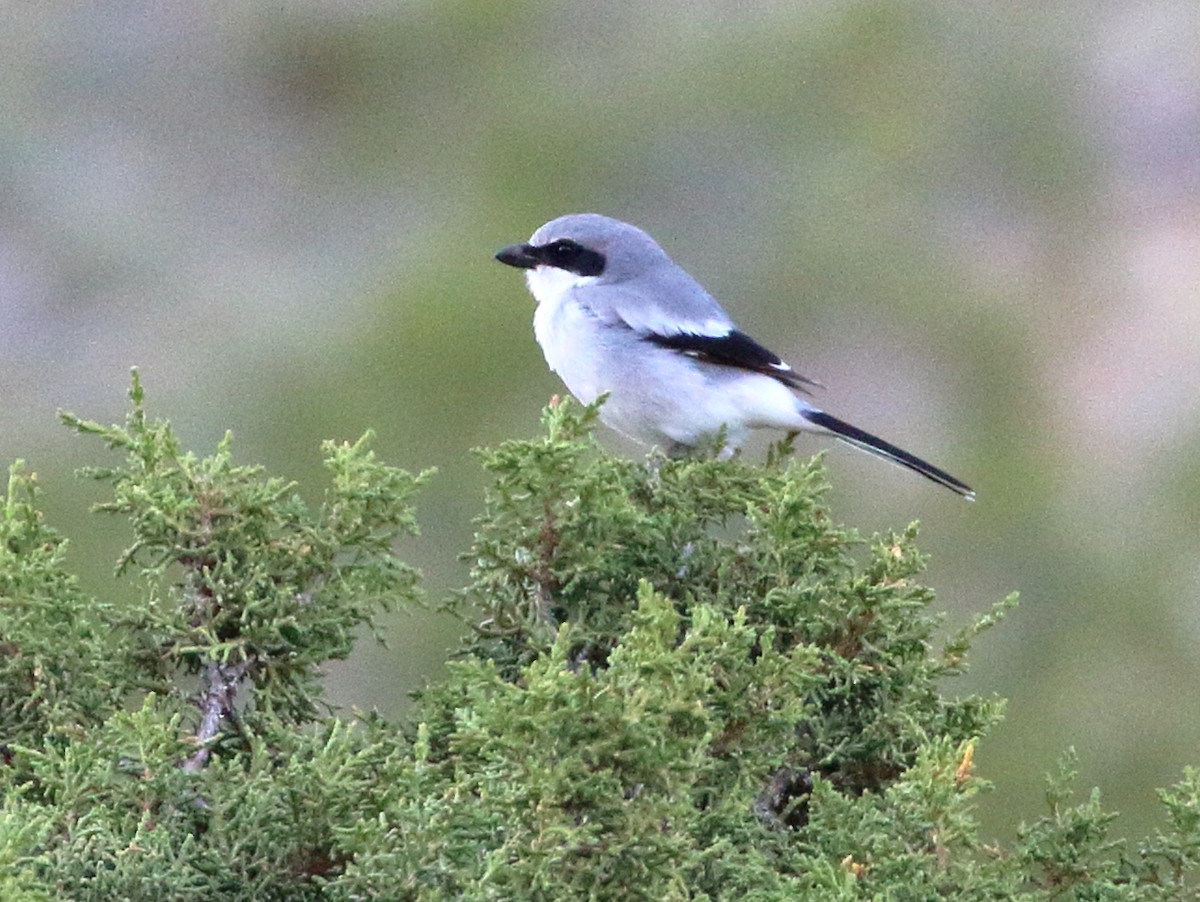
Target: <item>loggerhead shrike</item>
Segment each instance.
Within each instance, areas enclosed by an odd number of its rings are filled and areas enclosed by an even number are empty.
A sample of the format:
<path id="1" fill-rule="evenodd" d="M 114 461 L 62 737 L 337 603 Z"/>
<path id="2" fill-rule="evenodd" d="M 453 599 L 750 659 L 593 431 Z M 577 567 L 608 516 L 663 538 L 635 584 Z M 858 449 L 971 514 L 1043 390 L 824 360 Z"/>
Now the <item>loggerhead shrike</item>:
<path id="1" fill-rule="evenodd" d="M 597 214 L 565 215 L 540 226 L 527 243 L 502 248 L 495 256 L 502 263 L 526 270 L 528 286 L 537 303 L 533 329 L 547 362 L 576 397 L 586 405 L 606 391 L 610 394 L 599 415 L 604 422 L 633 438 L 677 452 L 710 440 L 724 427 L 730 452 L 743 442 L 750 430 L 760 428 L 828 433 L 853 446 L 910 469 L 972 501 L 974 490 L 948 473 L 883 440 L 818 409 L 794 393 L 818 384 L 799 375 L 779 357 L 738 329 L 720 305 L 646 233 L 629 224 Z"/>

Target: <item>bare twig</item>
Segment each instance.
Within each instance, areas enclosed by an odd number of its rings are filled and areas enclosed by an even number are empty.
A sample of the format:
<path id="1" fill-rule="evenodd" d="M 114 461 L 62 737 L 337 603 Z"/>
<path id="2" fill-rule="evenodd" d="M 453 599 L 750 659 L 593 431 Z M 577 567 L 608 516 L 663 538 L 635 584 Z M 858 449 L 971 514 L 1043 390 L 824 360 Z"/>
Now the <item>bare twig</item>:
<path id="1" fill-rule="evenodd" d="M 203 677 L 204 687 L 199 698 L 199 707 L 203 713 L 195 738 L 197 750 L 184 761 L 183 770 L 190 772 L 199 772 L 208 762 L 213 741 L 221 731 L 222 722 L 233 715 L 237 692 L 244 677 L 248 662 L 243 661 L 235 664 L 220 664 L 212 661 L 206 665 Z"/>

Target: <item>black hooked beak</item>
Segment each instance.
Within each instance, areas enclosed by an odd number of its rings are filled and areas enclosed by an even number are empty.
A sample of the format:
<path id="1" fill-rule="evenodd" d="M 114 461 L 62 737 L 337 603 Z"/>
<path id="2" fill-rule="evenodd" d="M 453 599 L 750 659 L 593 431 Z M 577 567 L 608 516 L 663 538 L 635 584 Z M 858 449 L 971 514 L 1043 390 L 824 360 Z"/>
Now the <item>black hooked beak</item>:
<path id="1" fill-rule="evenodd" d="M 537 255 L 537 248 L 529 244 L 517 244 L 502 248 L 495 255 L 495 259 L 507 265 L 518 268 L 529 269 L 537 267 L 541 262 Z"/>

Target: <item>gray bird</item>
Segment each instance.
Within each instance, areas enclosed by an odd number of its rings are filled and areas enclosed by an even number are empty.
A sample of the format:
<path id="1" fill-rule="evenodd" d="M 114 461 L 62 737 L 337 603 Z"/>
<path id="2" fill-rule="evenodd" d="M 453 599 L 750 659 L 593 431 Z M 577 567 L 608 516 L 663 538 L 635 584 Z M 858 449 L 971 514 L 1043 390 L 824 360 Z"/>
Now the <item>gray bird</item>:
<path id="1" fill-rule="evenodd" d="M 579 400 L 589 404 L 606 391 L 610 395 L 600 410 L 600 419 L 624 434 L 675 453 L 711 440 L 724 426 L 729 453 L 741 444 L 752 429 L 767 428 L 830 434 L 853 446 L 908 468 L 972 501 L 974 490 L 952 475 L 883 440 L 826 413 L 795 393 L 818 384 L 798 374 L 779 357 L 739 330 L 721 306 L 646 233 L 629 224 L 597 214 L 574 214 L 556 218 L 537 229 L 528 242 L 503 248 L 495 256 L 502 263 L 526 270 L 527 284 L 537 303 L 533 326 L 547 363 Z"/>

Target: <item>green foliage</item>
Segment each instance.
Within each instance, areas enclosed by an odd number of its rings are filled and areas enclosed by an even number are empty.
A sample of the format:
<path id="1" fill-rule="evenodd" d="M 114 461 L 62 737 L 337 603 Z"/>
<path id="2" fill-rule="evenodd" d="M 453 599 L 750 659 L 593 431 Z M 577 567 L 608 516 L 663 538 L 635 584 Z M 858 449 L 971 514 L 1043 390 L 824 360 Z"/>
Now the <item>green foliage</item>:
<path id="1" fill-rule="evenodd" d="M 228 433 L 213 455 L 201 459 L 182 451 L 167 422 L 146 422 L 142 388 L 135 371 L 130 395 L 133 406 L 125 425 L 107 427 L 64 414 L 63 422 L 82 433 L 96 435 L 128 456 L 124 468 L 87 468 L 86 475 L 112 484 L 114 500 L 96 506 L 99 511 L 128 515 L 136 538 L 117 563 L 119 575 L 135 567 L 146 584 L 149 603 L 135 614 L 142 664 L 169 680 L 178 666 L 195 673 L 210 662 L 247 666 L 246 676 L 255 682 L 257 708 L 301 719 L 311 717 L 317 689 L 312 677 L 319 662 L 349 654 L 354 627 L 371 621 L 373 614 L 413 596 L 417 573 L 391 556 L 390 543 L 397 534 L 416 532 L 415 518 L 406 502 L 422 479 L 375 462 L 368 434 L 353 445 L 328 442 L 322 447 L 334 482 L 320 511 L 312 512 L 287 481 L 264 477 L 259 467 L 234 466 L 231 454 L 232 437 Z"/>
<path id="2" fill-rule="evenodd" d="M 110 633 L 116 618 L 110 606 L 84 596 L 75 578 L 65 570 L 66 541 L 44 522 L 36 506 L 40 490 L 36 478 L 18 461 L 9 470 L 8 490 L 0 510 L 0 668 L 0 740 L 9 744 L 38 743 L 46 736 L 73 733 L 119 709 L 123 698 L 137 687 L 139 682 L 120 637 Z"/>
<path id="3" fill-rule="evenodd" d="M 341 771 L 356 759 L 358 736 L 321 711 L 317 665 L 349 654 L 354 630 L 383 610 L 416 600 L 416 572 L 391 554 L 393 539 L 416 528 L 408 500 L 421 479 L 375 461 L 367 441 L 323 447 L 332 483 L 320 508 L 311 509 L 281 480 L 264 477 L 259 468 L 233 465 L 228 435 L 213 455 L 201 458 L 182 451 L 168 423 L 148 420 L 136 372 L 127 422 L 111 428 L 64 414 L 65 423 L 126 453 L 124 466 L 86 471 L 112 485 L 113 497 L 97 510 L 127 515 L 135 538 L 118 563 L 118 573 L 136 575 L 130 597 L 116 605 L 86 599 L 62 568 L 64 543 L 40 521 L 34 481 L 14 467 L 5 504 L 0 564 L 0 639 L 3 644 L 3 735 L 11 776 L 0 858 L 13 862 L 12 887 L 33 886 L 69 899 L 299 898 L 316 893 L 314 877 L 331 868 L 332 826 L 358 814 L 366 774 Z"/>
<path id="4" fill-rule="evenodd" d="M 452 605 L 472 627 L 446 678 L 426 688 L 409 723 L 336 717 L 321 706 L 317 666 L 349 652 L 353 631 L 384 609 L 415 601 L 416 574 L 392 555 L 393 539 L 416 528 L 408 501 L 422 479 L 376 462 L 366 443 L 324 446 L 333 484 L 316 510 L 299 500 L 292 485 L 233 462 L 228 436 L 208 458 L 182 452 L 167 422 L 148 420 L 136 374 L 126 424 L 109 428 L 65 415 L 68 425 L 125 453 L 124 466 L 88 472 L 113 488 L 100 510 L 128 517 L 134 540 L 117 565 L 130 596 L 109 604 L 86 598 L 64 568 L 65 544 L 36 513 L 36 481 L 18 465 L 11 471 L 0 546 L 0 692 L 7 788 L 0 820 L 0 892 L 5 899 L 979 899 L 1193 899 L 1200 844 L 1200 772 L 1161 792 L 1167 824 L 1135 849 L 1112 840 L 1098 794 L 1071 806 L 1072 759 L 1049 782 L 1046 815 L 1022 827 L 1011 849 L 984 843 L 971 806 L 988 784 L 973 773 L 974 749 L 1001 715 L 998 699 L 944 695 L 945 684 L 963 670 L 971 641 L 1014 604 L 1010 598 L 942 644 L 913 528 L 867 541 L 833 523 L 821 502 L 821 472 L 776 449 L 766 467 L 713 459 L 624 461 L 602 453 L 589 437 L 596 410 L 563 403 L 547 409 L 545 436 L 482 453 L 494 480 L 471 552 L 471 583 Z"/>

